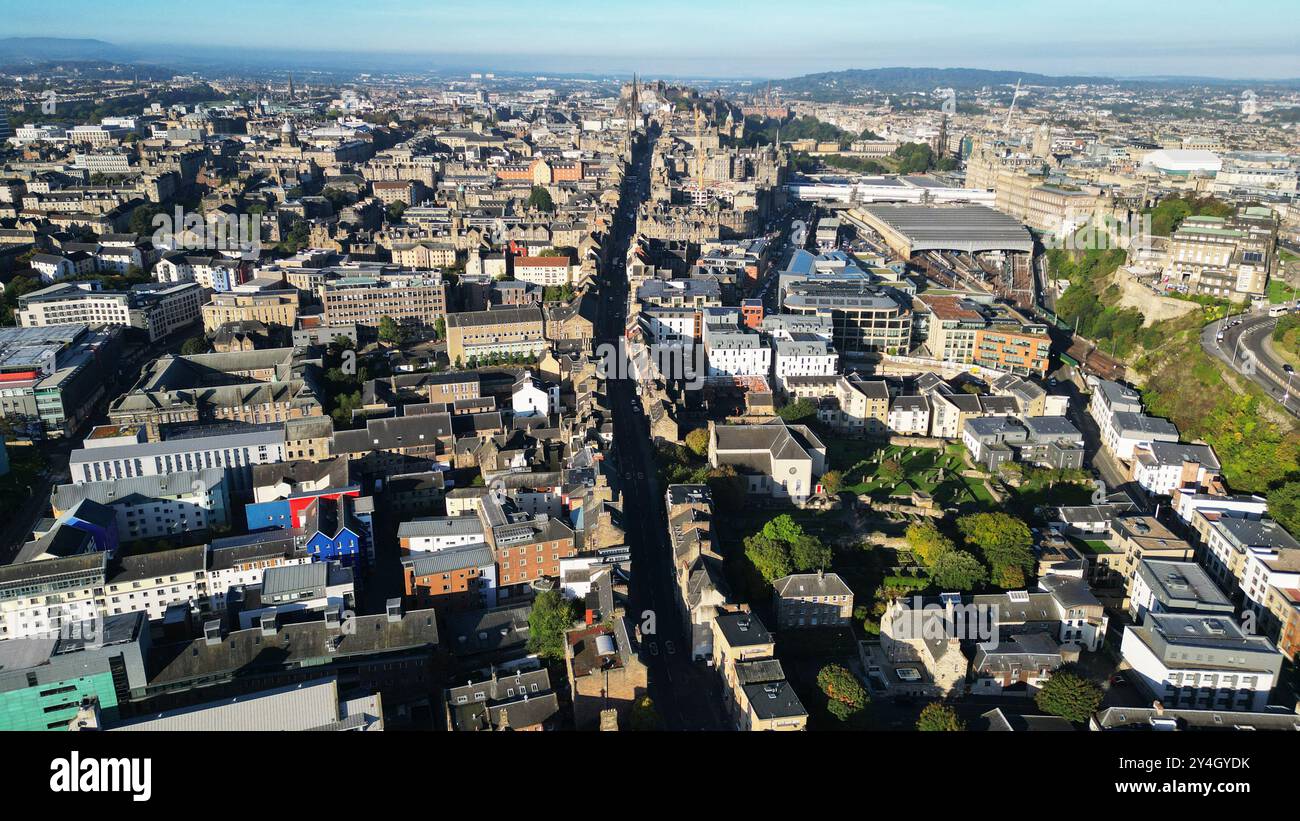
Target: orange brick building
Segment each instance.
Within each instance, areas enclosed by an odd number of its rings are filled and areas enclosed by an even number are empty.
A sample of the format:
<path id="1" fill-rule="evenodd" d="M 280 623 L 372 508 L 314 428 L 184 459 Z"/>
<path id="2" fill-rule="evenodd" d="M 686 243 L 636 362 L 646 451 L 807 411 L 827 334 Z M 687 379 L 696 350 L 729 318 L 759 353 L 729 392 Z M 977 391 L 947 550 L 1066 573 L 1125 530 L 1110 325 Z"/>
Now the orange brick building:
<path id="1" fill-rule="evenodd" d="M 401 557 L 405 595 L 413 606 L 447 612 L 494 607 L 497 601 L 496 580 L 496 568 L 491 549 L 485 544 L 479 543 L 446 548 L 442 550 L 410 553 Z"/>

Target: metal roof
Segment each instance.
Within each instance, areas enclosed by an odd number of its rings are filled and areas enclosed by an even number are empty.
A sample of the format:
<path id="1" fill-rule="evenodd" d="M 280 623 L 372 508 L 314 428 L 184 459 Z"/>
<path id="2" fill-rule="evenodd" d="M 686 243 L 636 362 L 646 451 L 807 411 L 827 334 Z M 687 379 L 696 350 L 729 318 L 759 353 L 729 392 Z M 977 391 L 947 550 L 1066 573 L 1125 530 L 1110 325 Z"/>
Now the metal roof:
<path id="1" fill-rule="evenodd" d="M 936 206 L 912 205 L 863 205 L 862 210 L 906 237 L 913 252 L 929 250 L 953 250 L 971 253 L 992 250 L 1006 250 L 1033 252 L 1033 239 L 1028 230 L 1015 218 L 982 205 Z"/>

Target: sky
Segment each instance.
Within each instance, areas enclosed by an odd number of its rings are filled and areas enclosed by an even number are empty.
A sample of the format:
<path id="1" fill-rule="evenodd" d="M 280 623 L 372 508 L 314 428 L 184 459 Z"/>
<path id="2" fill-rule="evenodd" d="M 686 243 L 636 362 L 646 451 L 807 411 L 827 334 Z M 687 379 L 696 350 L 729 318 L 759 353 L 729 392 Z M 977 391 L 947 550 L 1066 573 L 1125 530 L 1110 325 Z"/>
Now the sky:
<path id="1" fill-rule="evenodd" d="M 173 0 L 136 0 L 123 4 L 91 0 L 3 0 L 0 36 L 90 37 L 164 56 L 169 47 L 235 47 L 255 50 L 344 51 L 429 55 L 431 66 L 478 70 L 668 74 L 689 76 L 782 78 L 820 71 L 891 66 L 965 67 L 1111 76 L 1195 75 L 1234 78 L 1300 78 L 1300 17 L 1292 0 L 1087 0 L 1080 2 L 989 0 L 748 0 L 739 3 L 704 0 L 363 0 L 311 0 L 307 2 L 224 0 L 215 4 L 181 4 Z"/>

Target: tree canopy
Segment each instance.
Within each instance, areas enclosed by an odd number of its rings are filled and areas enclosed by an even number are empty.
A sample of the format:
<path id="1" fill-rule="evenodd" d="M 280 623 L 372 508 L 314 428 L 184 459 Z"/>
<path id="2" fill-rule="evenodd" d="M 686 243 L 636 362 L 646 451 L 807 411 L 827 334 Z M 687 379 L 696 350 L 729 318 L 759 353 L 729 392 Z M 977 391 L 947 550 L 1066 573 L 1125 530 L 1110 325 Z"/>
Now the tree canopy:
<path id="1" fill-rule="evenodd" d="M 964 731 L 967 727 L 952 707 L 940 702 L 933 702 L 926 705 L 921 712 L 916 725 L 917 731 L 930 732 L 945 732 Z"/>
<path id="2" fill-rule="evenodd" d="M 967 544 L 978 549 L 991 569 L 993 582 L 1004 587 L 1022 587 L 1026 576 L 1033 571 L 1035 563 L 1032 551 L 1032 535 L 1024 521 L 1006 512 L 968 514 L 957 520 L 957 526 Z"/>
<path id="3" fill-rule="evenodd" d="M 553 212 L 555 207 L 553 200 L 549 192 L 544 186 L 534 185 L 531 190 L 528 202 L 529 207 L 545 212 Z"/>
<path id="4" fill-rule="evenodd" d="M 1047 713 L 1065 718 L 1073 722 L 1085 723 L 1100 705 L 1103 695 L 1100 685 L 1066 668 L 1056 670 L 1035 696 L 1035 701 L 1038 707 Z"/>
<path id="5" fill-rule="evenodd" d="M 817 684 L 827 699 L 827 708 L 831 715 L 841 721 L 847 721 L 865 708 L 870 700 L 865 689 L 851 671 L 839 664 L 829 664 L 821 668 L 817 675 Z"/>
<path id="6" fill-rule="evenodd" d="M 1270 489 L 1267 494 L 1268 512 L 1283 528 L 1293 533 L 1300 532 L 1300 485 L 1300 481 L 1289 481 Z"/>
<path id="7" fill-rule="evenodd" d="M 970 591 L 987 580 L 987 573 L 983 565 L 974 555 L 962 550 L 949 550 L 940 554 L 930 569 L 931 577 L 938 586 L 948 591 Z"/>
<path id="8" fill-rule="evenodd" d="M 378 336 L 381 341 L 392 344 L 401 344 L 405 339 L 405 329 L 390 316 L 385 315 L 380 318 L 378 329 Z"/>
<path id="9" fill-rule="evenodd" d="M 685 438 L 685 443 L 688 449 L 697 456 L 703 457 L 708 453 L 709 435 L 707 428 L 697 428 L 690 431 Z"/>
<path id="10" fill-rule="evenodd" d="M 744 539 L 745 554 L 768 583 L 794 572 L 805 572 L 829 568 L 832 557 L 831 549 L 814 536 L 806 533 L 800 525 L 788 514 L 781 514 L 765 524 L 761 531 Z"/>
<path id="11" fill-rule="evenodd" d="M 562 660 L 564 656 L 564 633 L 573 626 L 578 617 L 577 609 L 575 603 L 567 599 L 557 590 L 545 590 L 535 598 L 529 616 L 529 636 L 528 647 L 529 651 L 553 660 Z"/>

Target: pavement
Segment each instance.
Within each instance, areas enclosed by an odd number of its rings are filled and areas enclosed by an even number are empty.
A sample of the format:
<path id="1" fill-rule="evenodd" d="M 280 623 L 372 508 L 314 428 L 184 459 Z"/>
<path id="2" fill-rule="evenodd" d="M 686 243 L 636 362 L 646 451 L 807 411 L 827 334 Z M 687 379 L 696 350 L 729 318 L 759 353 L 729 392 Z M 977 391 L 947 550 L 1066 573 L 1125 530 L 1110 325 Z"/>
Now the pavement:
<path id="1" fill-rule="evenodd" d="M 1089 398 L 1080 391 L 1071 378 L 1070 366 L 1064 365 L 1051 375 L 1058 383 L 1047 388 L 1050 394 L 1069 396 L 1066 418 L 1083 434 L 1085 450 L 1085 465 L 1095 470 L 1105 484 L 1108 492 L 1120 489 L 1128 483 L 1126 472 L 1102 445 L 1100 431 L 1094 419 L 1086 410 Z"/>
<path id="2" fill-rule="evenodd" d="M 1200 335 L 1201 346 L 1207 353 L 1223 362 L 1240 374 L 1252 380 L 1277 402 L 1294 415 L 1300 416 L 1300 381 L 1293 381 L 1294 374 L 1286 372 L 1284 364 L 1272 351 L 1268 341 L 1279 318 L 1265 315 L 1245 312 L 1205 326 Z M 1223 340 L 1216 338 L 1222 332 Z"/>

